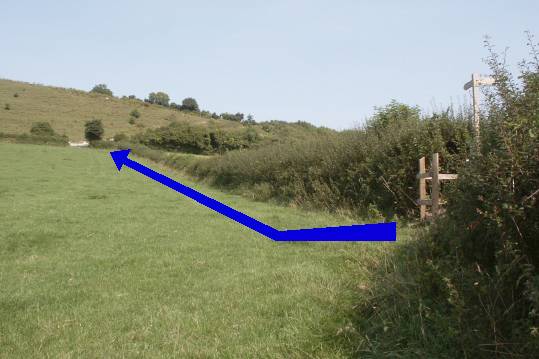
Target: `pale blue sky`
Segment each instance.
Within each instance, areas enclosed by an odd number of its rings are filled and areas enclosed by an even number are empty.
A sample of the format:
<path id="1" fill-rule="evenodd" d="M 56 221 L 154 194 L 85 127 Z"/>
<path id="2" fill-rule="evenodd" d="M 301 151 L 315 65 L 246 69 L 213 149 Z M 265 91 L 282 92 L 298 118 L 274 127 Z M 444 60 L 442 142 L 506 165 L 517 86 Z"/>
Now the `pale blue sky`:
<path id="1" fill-rule="evenodd" d="M 253 113 L 257 120 L 305 121 L 337 129 L 348 128 L 360 123 L 373 112 L 373 107 L 385 105 L 392 99 L 419 106 L 428 112 L 435 104 L 463 103 L 465 94 L 461 87 L 473 71 L 485 73 L 487 69 L 482 60 L 487 55 L 482 43 L 484 35 L 489 34 L 499 49 L 509 47 L 508 61 L 515 64 L 528 53 L 524 31 L 529 29 L 539 37 L 539 1 L 223 1 L 4 1 L 0 8 L 0 77 L 44 84 L 89 90 L 95 83 L 106 83 L 118 96 L 133 94 L 144 99 L 150 91 L 166 91 L 176 103 L 189 96 L 195 97 L 203 108 L 212 111 Z"/>

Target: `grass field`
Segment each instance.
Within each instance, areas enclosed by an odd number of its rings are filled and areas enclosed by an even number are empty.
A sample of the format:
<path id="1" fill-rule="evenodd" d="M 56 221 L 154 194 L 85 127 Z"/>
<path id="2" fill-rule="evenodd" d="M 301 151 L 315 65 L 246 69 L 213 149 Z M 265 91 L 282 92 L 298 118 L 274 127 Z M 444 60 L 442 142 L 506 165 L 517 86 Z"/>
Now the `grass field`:
<path id="1" fill-rule="evenodd" d="M 348 357 L 356 348 L 345 336 L 358 294 L 357 285 L 368 281 L 369 268 L 381 261 L 392 244 L 372 243 L 275 243 L 128 169 L 118 172 L 106 151 L 0 143 L 0 339 L 0 357 L 234 357 Z M 346 224 L 355 222 L 349 219 L 260 203 L 195 185 L 199 190 L 280 229 Z M 171 176 L 178 179 L 178 174 L 159 168 Z"/>
<path id="2" fill-rule="evenodd" d="M 120 99 L 97 94 L 90 94 L 84 91 L 31 84 L 20 82 L 0 79 L 0 132 L 19 134 L 28 132 L 34 122 L 43 121 L 49 122 L 58 133 L 67 135 L 71 141 L 78 141 L 84 139 L 84 122 L 95 118 L 102 120 L 105 128 L 105 137 L 110 138 L 119 133 L 124 133 L 130 135 L 140 132 L 147 128 L 154 128 L 169 125 L 172 121 L 185 122 L 195 125 L 207 126 L 209 120 L 199 116 L 195 116 L 160 106 L 145 104 L 137 100 Z M 242 127 L 234 121 L 213 120 L 214 125 L 225 128 L 231 128 Z M 129 123 L 130 113 L 133 109 L 137 109 L 141 115 L 134 125 Z M 10 110 L 5 109 L 5 104 L 9 104 Z"/>

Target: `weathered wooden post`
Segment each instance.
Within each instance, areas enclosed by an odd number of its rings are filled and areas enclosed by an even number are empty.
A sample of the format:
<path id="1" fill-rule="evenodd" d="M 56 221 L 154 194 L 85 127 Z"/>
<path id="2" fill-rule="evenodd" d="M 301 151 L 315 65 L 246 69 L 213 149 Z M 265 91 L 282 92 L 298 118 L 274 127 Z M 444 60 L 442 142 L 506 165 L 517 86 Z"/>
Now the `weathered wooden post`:
<path id="1" fill-rule="evenodd" d="M 422 177 L 426 172 L 425 157 L 419 158 L 419 195 L 420 217 L 421 220 L 425 220 L 427 215 L 425 202 L 423 202 L 427 200 L 426 183 L 426 178 Z"/>
<path id="2" fill-rule="evenodd" d="M 439 174 L 439 154 L 435 152 L 432 156 L 430 172 L 431 174 L 431 200 L 432 202 L 431 207 L 432 217 L 438 216 L 439 212 L 440 185 L 438 176 Z"/>
<path id="3" fill-rule="evenodd" d="M 473 111 L 473 124 L 475 132 L 475 136 L 476 144 L 479 145 L 480 137 L 480 116 L 479 93 L 479 87 L 483 85 L 490 85 L 494 84 L 494 78 L 490 77 L 483 77 L 473 72 L 471 81 L 467 82 L 464 86 L 464 90 L 472 89 Z"/>

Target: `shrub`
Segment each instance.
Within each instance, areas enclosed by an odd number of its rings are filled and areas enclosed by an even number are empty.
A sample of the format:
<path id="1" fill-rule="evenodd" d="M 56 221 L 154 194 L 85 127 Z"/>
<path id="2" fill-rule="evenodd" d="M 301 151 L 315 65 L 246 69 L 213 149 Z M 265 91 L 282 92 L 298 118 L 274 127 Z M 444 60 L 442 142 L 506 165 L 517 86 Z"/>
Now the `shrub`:
<path id="1" fill-rule="evenodd" d="M 8 103 L 6 103 L 4 107 L 5 110 L 10 110 L 11 108 L 10 104 Z"/>
<path id="2" fill-rule="evenodd" d="M 186 98 L 182 101 L 181 110 L 188 111 L 198 112 L 200 111 L 199 108 L 197 101 L 193 98 L 189 98 L 191 97 L 187 98 Z"/>
<path id="3" fill-rule="evenodd" d="M 47 136 L 51 136 L 55 134 L 54 130 L 48 122 L 37 122 L 33 124 L 31 128 L 30 133 L 34 135 Z"/>
<path id="4" fill-rule="evenodd" d="M 136 122 L 134 117 L 131 117 L 128 121 L 129 124 L 134 125 L 135 123 Z"/>
<path id="5" fill-rule="evenodd" d="M 17 98 L 18 96 L 19 98 L 19 94 L 17 92 L 13 94 L 13 97 Z"/>
<path id="6" fill-rule="evenodd" d="M 123 133 L 118 133 L 120 134 L 115 134 L 113 137 L 114 142 L 118 142 L 125 141 L 129 138 L 128 137 L 127 135 Z"/>
<path id="7" fill-rule="evenodd" d="M 85 124 L 85 137 L 89 142 L 94 141 L 101 140 L 104 133 L 104 129 L 102 123 L 102 121 L 97 119 L 93 119 L 95 120 L 87 121 Z"/>
<path id="8" fill-rule="evenodd" d="M 140 117 L 140 111 L 139 113 L 138 109 L 134 109 L 130 112 L 130 116 L 137 119 Z"/>
<path id="9" fill-rule="evenodd" d="M 96 93 L 111 96 L 111 97 L 113 96 L 113 92 L 109 89 L 108 88 L 106 84 L 97 84 L 99 85 L 95 85 L 90 92 L 92 93 Z"/>

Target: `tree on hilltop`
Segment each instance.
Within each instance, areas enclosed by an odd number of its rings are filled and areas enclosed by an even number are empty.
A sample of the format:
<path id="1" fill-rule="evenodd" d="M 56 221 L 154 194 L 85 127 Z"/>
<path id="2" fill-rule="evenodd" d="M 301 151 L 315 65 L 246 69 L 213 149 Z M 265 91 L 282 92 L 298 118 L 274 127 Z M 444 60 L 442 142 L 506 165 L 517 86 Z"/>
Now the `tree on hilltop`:
<path id="1" fill-rule="evenodd" d="M 156 104 L 169 107 L 169 102 L 170 100 L 169 95 L 163 92 L 153 92 L 149 94 L 148 99 L 147 99 L 149 103 Z"/>
<path id="2" fill-rule="evenodd" d="M 99 85 L 95 85 L 90 92 L 93 93 L 97 93 L 110 96 L 113 96 L 113 92 L 109 89 L 108 88 L 106 84 L 97 84 Z"/>
<path id="3" fill-rule="evenodd" d="M 189 97 L 187 98 L 186 98 L 182 101 L 181 110 L 197 112 L 201 112 L 200 111 L 197 101 L 193 98 Z"/>

